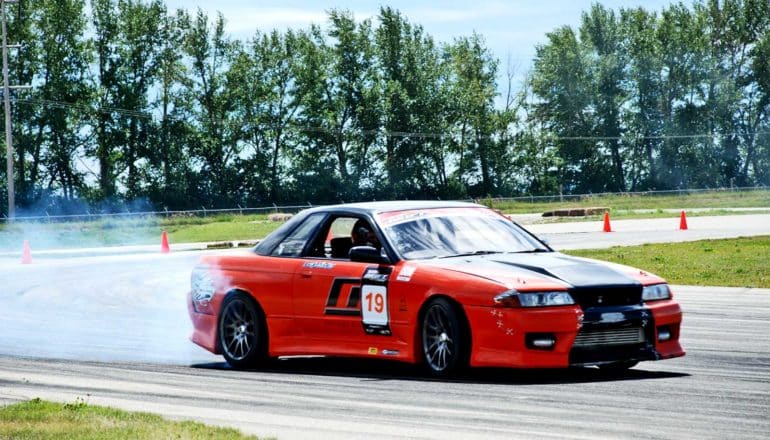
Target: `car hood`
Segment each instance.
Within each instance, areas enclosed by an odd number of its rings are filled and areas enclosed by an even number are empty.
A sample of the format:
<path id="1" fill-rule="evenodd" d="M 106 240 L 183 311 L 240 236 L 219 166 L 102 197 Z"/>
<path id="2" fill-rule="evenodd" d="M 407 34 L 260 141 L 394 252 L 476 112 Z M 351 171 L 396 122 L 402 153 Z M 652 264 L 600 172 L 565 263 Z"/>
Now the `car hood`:
<path id="1" fill-rule="evenodd" d="M 497 254 L 450 258 L 431 260 L 425 263 L 431 266 L 451 271 L 475 276 L 496 282 L 507 287 L 522 290 L 538 290 L 544 288 L 579 289 L 600 286 L 608 287 L 621 286 L 639 286 L 664 281 L 654 275 L 626 266 L 569 256 L 556 252 L 545 252 L 541 253 L 523 253 Z"/>

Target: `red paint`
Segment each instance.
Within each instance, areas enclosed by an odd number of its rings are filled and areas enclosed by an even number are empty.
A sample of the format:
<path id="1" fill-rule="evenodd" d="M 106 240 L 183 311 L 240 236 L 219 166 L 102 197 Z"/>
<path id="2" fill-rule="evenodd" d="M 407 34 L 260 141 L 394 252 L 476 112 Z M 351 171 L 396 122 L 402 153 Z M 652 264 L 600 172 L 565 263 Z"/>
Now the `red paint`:
<path id="1" fill-rule="evenodd" d="M 612 232 L 609 213 L 608 211 L 605 211 L 603 225 L 603 232 Z"/>
<path id="2" fill-rule="evenodd" d="M 24 240 L 23 245 L 23 250 L 21 262 L 23 264 L 31 264 L 32 262 L 31 249 L 28 240 Z"/>
<path id="3" fill-rule="evenodd" d="M 535 308 L 495 308 L 493 297 L 512 288 L 522 291 L 566 290 L 567 286 L 553 279 L 530 271 L 520 272 L 513 268 L 476 270 L 469 264 L 461 270 L 449 270 L 430 260 L 402 261 L 392 266 L 387 289 L 387 307 L 392 335 L 386 336 L 365 334 L 360 315 L 328 314 L 330 301 L 334 310 L 350 308 L 357 283 L 344 282 L 336 299 L 329 300 L 332 283 L 338 278 L 353 279 L 362 275 L 373 264 L 321 258 L 289 258 L 260 256 L 250 251 L 240 255 L 206 256 L 200 261 L 215 281 L 216 294 L 207 306 L 211 314 L 196 312 L 188 298 L 189 311 L 194 329 L 191 340 L 206 349 L 217 354 L 217 316 L 225 295 L 234 290 L 246 292 L 254 298 L 265 313 L 269 336 L 268 352 L 272 356 L 307 355 L 313 354 L 364 357 L 372 357 L 369 348 L 379 348 L 375 356 L 415 363 L 421 361 L 420 308 L 435 295 L 447 296 L 461 306 L 469 325 L 472 350 L 470 360 L 472 366 L 539 368 L 567 367 L 572 344 L 580 328 L 583 313 L 579 305 Z M 668 325 L 672 331 L 672 341 L 655 344 L 662 358 L 682 356 L 684 352 L 678 342 L 682 314 L 678 304 L 671 299 L 648 304 L 657 326 Z M 523 335 L 528 332 L 555 333 L 557 343 L 552 351 L 527 349 Z M 644 284 L 662 283 L 662 278 L 626 266 L 609 265 Z M 415 267 L 414 273 L 399 282 L 398 275 L 406 266 Z M 398 350 L 398 354 L 382 355 L 383 349 Z M 360 298 L 352 307 L 359 311 L 364 299 Z"/>
<path id="4" fill-rule="evenodd" d="M 161 236 L 161 253 L 168 253 L 170 252 L 170 248 L 168 240 L 167 232 L 163 229 Z"/>

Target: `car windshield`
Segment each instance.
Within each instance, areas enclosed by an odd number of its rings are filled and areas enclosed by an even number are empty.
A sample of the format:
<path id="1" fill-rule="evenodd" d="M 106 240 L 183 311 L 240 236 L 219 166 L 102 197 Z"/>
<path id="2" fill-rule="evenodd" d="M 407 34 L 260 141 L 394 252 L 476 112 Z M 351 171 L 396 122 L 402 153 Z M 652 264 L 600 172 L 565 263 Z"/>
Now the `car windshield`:
<path id="1" fill-rule="evenodd" d="M 459 256 L 519 252 L 540 252 L 549 251 L 546 247 L 511 221 L 487 208 L 441 208 L 439 209 L 423 209 L 383 213 L 378 216 L 384 233 L 402 257 L 408 259 L 448 258 Z"/>

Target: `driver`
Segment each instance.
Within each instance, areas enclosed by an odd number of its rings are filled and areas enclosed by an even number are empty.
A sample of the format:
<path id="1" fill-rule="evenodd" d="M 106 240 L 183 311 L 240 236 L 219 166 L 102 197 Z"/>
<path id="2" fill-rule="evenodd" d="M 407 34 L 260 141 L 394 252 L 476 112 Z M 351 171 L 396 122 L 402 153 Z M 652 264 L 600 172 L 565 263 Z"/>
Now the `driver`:
<path id="1" fill-rule="evenodd" d="M 354 225 L 351 232 L 351 235 L 353 246 L 369 246 L 380 250 L 381 245 L 375 233 L 367 221 L 363 219 L 358 219 Z"/>

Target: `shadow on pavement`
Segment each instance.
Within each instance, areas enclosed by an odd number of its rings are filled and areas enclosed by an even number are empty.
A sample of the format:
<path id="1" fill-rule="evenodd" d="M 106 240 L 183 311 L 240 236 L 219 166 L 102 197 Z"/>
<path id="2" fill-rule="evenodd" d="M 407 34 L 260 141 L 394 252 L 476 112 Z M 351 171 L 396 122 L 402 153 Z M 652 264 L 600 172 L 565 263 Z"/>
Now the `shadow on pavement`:
<path id="1" fill-rule="evenodd" d="M 263 367 L 250 371 L 271 374 L 293 374 L 354 377 L 374 381 L 402 380 L 435 381 L 458 383 L 528 385 L 541 384 L 558 384 L 661 379 L 690 376 L 685 373 L 662 371 L 646 371 L 643 363 L 630 370 L 618 372 L 611 372 L 589 367 L 558 369 L 523 369 L 477 368 L 462 372 L 450 378 L 436 378 L 419 366 L 392 361 L 345 358 L 302 358 L 284 358 L 272 361 Z M 193 364 L 191 368 L 214 370 L 234 370 L 225 362 Z"/>

